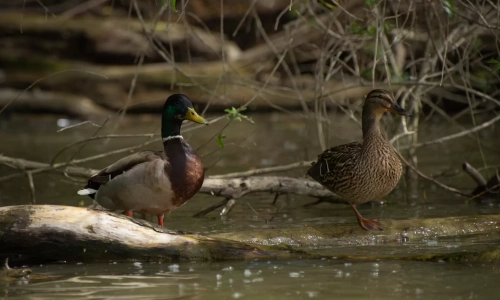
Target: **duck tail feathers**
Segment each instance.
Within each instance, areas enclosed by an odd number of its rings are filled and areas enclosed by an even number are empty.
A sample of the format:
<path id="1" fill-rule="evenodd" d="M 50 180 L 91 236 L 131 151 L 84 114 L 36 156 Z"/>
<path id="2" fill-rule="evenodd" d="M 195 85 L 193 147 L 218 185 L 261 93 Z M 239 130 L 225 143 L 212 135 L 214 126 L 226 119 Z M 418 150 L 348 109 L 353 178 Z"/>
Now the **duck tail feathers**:
<path id="1" fill-rule="evenodd" d="M 86 188 L 82 189 L 77 192 L 79 196 L 80 195 L 91 195 L 96 193 L 98 191 L 95 189 L 89 188 Z"/>

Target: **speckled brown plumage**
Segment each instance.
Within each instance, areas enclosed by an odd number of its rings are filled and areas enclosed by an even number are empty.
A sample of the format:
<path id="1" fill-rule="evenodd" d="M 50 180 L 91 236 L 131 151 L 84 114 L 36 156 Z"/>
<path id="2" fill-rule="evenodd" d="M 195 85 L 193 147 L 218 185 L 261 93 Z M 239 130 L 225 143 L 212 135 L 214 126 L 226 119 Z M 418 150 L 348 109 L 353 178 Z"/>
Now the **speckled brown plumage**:
<path id="1" fill-rule="evenodd" d="M 390 93 L 384 90 L 373 90 L 368 94 L 363 107 L 362 118 L 363 144 L 355 142 L 334 147 L 326 150 L 318 156 L 317 162 L 308 170 L 308 175 L 333 192 L 345 199 L 352 207 L 358 219 L 360 226 L 366 230 L 375 229 L 382 229 L 378 221 L 365 219 L 357 212 L 356 205 L 380 198 L 391 192 L 397 184 L 402 174 L 402 165 L 394 149 L 385 138 L 380 129 L 380 120 L 383 114 L 387 111 L 403 115 L 409 116 L 410 114 L 397 105 Z"/>

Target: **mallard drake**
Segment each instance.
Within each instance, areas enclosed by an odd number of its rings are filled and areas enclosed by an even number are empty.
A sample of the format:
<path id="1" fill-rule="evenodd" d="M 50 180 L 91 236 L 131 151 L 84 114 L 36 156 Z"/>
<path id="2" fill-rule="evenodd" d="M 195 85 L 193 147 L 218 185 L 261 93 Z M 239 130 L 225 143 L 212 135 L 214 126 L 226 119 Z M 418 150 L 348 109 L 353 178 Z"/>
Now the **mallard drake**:
<path id="1" fill-rule="evenodd" d="M 181 94 L 174 94 L 167 99 L 163 107 L 161 133 L 163 144 L 163 151 L 142 151 L 123 158 L 91 177 L 85 187 L 78 191 L 78 195 L 88 195 L 103 207 L 112 210 L 124 210 L 127 216 L 132 217 L 134 212 L 157 215 L 159 225 L 163 226 L 164 214 L 173 211 L 185 203 L 198 192 L 204 182 L 204 170 L 201 160 L 190 145 L 183 138 L 180 134 L 180 130 L 183 120 L 189 120 L 197 123 L 209 125 L 207 121 L 198 115 L 188 97 Z"/>
<path id="2" fill-rule="evenodd" d="M 351 206 L 361 227 L 366 230 L 382 229 L 378 220 L 371 220 L 363 218 L 355 206 L 380 198 L 390 193 L 398 182 L 402 174 L 402 166 L 395 150 L 386 139 L 380 129 L 380 120 L 385 111 L 409 117 L 411 114 L 398 105 L 391 94 L 385 90 L 375 89 L 368 94 L 363 105 L 362 118 L 363 143 L 353 142 L 328 149 L 318 156 L 317 162 L 313 163 L 307 174 L 331 191 L 346 200 Z"/>

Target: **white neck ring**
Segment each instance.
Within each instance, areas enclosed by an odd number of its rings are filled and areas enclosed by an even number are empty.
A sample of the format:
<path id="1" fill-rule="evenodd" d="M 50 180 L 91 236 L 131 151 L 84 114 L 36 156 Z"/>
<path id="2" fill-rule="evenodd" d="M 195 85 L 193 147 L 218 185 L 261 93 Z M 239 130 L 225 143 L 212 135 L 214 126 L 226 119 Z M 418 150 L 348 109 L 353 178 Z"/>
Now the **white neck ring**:
<path id="1" fill-rule="evenodd" d="M 164 142 L 175 139 L 183 139 L 182 135 L 176 135 L 174 136 L 170 136 L 162 139 L 163 143 Z"/>

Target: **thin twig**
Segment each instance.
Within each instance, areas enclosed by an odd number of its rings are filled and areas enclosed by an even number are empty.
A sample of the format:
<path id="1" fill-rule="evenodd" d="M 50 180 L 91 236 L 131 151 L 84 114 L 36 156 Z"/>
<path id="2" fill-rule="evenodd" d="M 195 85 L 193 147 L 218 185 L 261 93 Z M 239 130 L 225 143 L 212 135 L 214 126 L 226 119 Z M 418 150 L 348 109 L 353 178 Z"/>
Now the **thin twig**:
<path id="1" fill-rule="evenodd" d="M 303 161 L 299 162 L 281 166 L 270 167 L 258 169 L 241 172 L 230 173 L 221 175 L 213 175 L 208 178 L 217 179 L 233 178 L 240 177 L 248 177 L 258 175 L 266 174 L 270 173 L 288 171 L 294 169 L 310 166 L 313 161 Z"/>
<path id="2" fill-rule="evenodd" d="M 427 142 L 419 143 L 415 144 L 413 147 L 417 148 L 445 142 L 451 140 L 474 133 L 478 131 L 486 128 L 490 126 L 500 120 L 500 113 L 499 115 L 490 120 L 470 129 L 454 134 L 453 134 L 433 140 Z M 399 148 L 401 149 L 399 150 L 405 150 L 410 148 L 410 146 L 403 146 Z"/>
<path id="3" fill-rule="evenodd" d="M 401 155 L 397 152 L 396 152 L 402 161 L 411 169 L 417 174 L 421 177 L 434 183 L 442 188 L 454 193 L 464 196 L 469 197 L 470 195 L 452 187 L 450 187 L 426 175 L 421 172 L 416 168 L 413 165 L 409 164 L 407 160 Z"/>
<path id="4" fill-rule="evenodd" d="M 31 198 L 31 202 L 32 204 L 36 204 L 35 192 L 35 188 L 33 179 L 32 172 L 30 171 L 26 171 L 26 173 L 28 180 L 30 190 Z"/>

